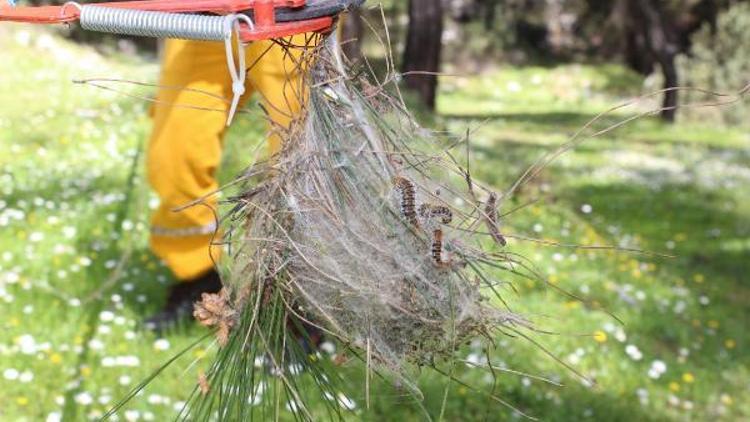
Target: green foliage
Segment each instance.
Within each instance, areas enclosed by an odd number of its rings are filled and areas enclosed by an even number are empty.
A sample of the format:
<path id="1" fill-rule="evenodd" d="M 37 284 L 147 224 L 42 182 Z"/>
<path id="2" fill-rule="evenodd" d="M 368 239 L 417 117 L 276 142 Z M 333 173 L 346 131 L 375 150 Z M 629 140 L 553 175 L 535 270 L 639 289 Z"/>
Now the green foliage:
<path id="1" fill-rule="evenodd" d="M 684 78 L 682 85 L 730 94 L 735 93 L 750 83 L 750 4 L 739 3 L 720 15 L 715 32 L 710 25 L 706 25 L 692 38 L 693 46 L 690 54 L 679 58 L 679 66 Z M 745 102 L 718 109 L 714 108 L 686 109 L 685 113 L 707 116 L 729 123 L 746 123 L 750 114 L 750 104 Z M 687 95 L 687 99 L 693 101 L 716 100 L 709 95 L 694 93 Z"/>

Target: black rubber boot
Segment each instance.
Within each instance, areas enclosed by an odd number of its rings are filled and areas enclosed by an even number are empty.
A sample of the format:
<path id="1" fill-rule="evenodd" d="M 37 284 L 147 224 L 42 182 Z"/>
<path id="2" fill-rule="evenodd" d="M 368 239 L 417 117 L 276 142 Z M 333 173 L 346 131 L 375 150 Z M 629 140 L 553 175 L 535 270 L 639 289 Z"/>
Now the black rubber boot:
<path id="1" fill-rule="evenodd" d="M 176 325 L 180 322 L 192 317 L 194 303 L 201 300 L 202 293 L 217 293 L 221 290 L 222 286 L 219 275 L 216 271 L 212 270 L 210 272 L 194 280 L 181 282 L 170 287 L 166 303 L 163 309 L 156 314 L 147 319 L 144 324 L 147 329 L 160 333 Z"/>

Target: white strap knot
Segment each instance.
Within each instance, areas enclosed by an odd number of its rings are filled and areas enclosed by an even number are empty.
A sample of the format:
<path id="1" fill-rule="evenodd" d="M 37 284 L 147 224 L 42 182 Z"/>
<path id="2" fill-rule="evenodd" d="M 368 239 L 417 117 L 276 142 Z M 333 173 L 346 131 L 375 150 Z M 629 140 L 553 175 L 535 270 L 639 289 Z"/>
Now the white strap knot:
<path id="1" fill-rule="evenodd" d="M 245 63 L 245 50 L 240 39 L 240 21 L 244 21 L 249 26 L 251 30 L 254 30 L 254 25 L 252 21 L 248 16 L 240 14 L 234 14 L 225 16 L 225 48 L 228 67 L 232 81 L 232 91 L 233 97 L 226 125 L 229 126 L 232 122 L 237 110 L 241 96 L 245 94 L 245 82 L 246 78 Z M 238 64 L 235 64 L 232 40 L 234 34 L 237 39 L 237 52 Z"/>

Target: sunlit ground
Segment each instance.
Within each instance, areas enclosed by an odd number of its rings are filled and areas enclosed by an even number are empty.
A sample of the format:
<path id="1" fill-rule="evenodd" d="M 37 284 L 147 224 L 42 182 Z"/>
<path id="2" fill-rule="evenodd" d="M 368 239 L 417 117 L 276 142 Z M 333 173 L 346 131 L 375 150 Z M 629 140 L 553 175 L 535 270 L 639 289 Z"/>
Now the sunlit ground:
<path id="1" fill-rule="evenodd" d="M 549 283 L 586 299 L 588 306 L 539 282 L 511 278 L 518 290 L 505 292 L 511 306 L 551 333 L 532 336 L 563 362 L 596 382 L 590 385 L 524 339 L 498 338 L 492 345 L 476 342 L 462 350 L 462 359 L 484 364 L 488 345 L 491 364 L 555 380 L 562 388 L 527 377 L 458 365 L 454 373 L 467 387 L 425 370 L 421 378 L 425 410 L 436 419 L 448 384 L 445 420 L 516 420 L 522 416 L 487 396 L 493 394 L 528 414 L 546 420 L 736 420 L 750 418 L 750 343 L 745 333 L 750 316 L 750 138 L 746 131 L 690 122 L 668 127 L 648 118 L 584 143 L 559 159 L 503 206 L 505 211 L 537 201 L 504 219 L 511 249 L 532 259 Z M 109 77 L 154 82 L 158 68 L 150 61 L 96 53 L 92 48 L 72 45 L 48 33 L 22 29 L 0 34 L 0 325 L 0 420 L 96 419 L 141 381 L 205 331 L 191 326 L 160 338 L 138 328 L 142 318 L 158 309 L 171 276 L 147 250 L 148 213 L 158 202 L 146 185 L 141 149 L 150 125 L 146 101 L 69 82 L 84 77 Z M 437 124 L 460 134 L 470 129 L 473 174 L 503 191 L 540 156 L 551 151 L 598 113 L 640 92 L 641 80 L 616 67 L 567 66 L 554 68 L 501 69 L 481 76 L 444 79 Z M 165 420 L 175 416 L 195 386 L 199 371 L 207 368 L 213 351 L 208 343 L 188 352 L 118 413 L 121 420 Z M 351 419 L 394 420 L 424 417 L 424 411 L 383 383 L 373 390 L 371 411 L 365 410 L 363 369 L 354 362 L 342 370 L 352 373 L 352 388 L 341 405 L 352 409 Z M 257 115 L 244 117 L 230 134 L 222 180 L 226 182 L 252 158 L 247 153 L 264 132 Z M 575 249 L 574 245 L 610 245 L 675 255 L 672 259 L 627 252 Z M 595 125 L 593 133 L 643 109 L 623 110 Z M 149 89 L 120 86 L 131 94 L 150 95 Z M 527 240 L 532 238 L 568 246 L 547 246 Z M 599 308 L 617 315 L 622 324 Z"/>

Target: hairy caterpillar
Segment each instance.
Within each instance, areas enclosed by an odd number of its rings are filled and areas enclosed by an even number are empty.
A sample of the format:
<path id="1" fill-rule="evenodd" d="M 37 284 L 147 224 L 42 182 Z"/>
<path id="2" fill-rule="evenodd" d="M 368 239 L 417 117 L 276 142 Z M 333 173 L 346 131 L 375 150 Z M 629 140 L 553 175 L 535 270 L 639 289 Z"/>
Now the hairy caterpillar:
<path id="1" fill-rule="evenodd" d="M 435 205 L 426 203 L 419 206 L 419 215 L 422 219 L 426 227 L 433 228 L 432 232 L 431 247 L 431 256 L 435 265 L 439 267 L 445 267 L 451 264 L 443 259 L 444 234 L 439 225 L 444 224 L 450 224 L 453 219 L 453 214 L 450 208 L 440 205 Z"/>
<path id="2" fill-rule="evenodd" d="M 443 231 L 440 229 L 435 229 L 433 232 L 431 254 L 432 252 L 432 258 L 434 262 L 437 266 L 443 267 L 447 265 L 447 263 L 443 261 Z"/>
<path id="3" fill-rule="evenodd" d="M 444 206 L 440 206 L 429 204 L 422 204 L 419 209 L 419 213 L 421 217 L 425 220 L 429 220 L 435 218 L 439 218 L 440 224 L 450 224 L 453 219 L 453 214 L 450 208 Z"/>
<path id="4" fill-rule="evenodd" d="M 396 190 L 400 196 L 400 207 L 402 216 L 411 224 L 416 227 L 419 227 L 415 205 L 416 195 L 416 191 L 413 182 L 406 178 L 402 177 L 396 177 L 392 180 Z"/>
<path id="5" fill-rule="evenodd" d="M 497 196 L 494 192 L 489 195 L 484 211 L 486 224 L 490 232 L 491 237 L 495 240 L 495 242 L 502 246 L 506 246 L 507 242 L 498 229 L 497 202 Z"/>

